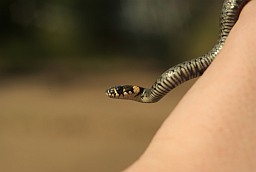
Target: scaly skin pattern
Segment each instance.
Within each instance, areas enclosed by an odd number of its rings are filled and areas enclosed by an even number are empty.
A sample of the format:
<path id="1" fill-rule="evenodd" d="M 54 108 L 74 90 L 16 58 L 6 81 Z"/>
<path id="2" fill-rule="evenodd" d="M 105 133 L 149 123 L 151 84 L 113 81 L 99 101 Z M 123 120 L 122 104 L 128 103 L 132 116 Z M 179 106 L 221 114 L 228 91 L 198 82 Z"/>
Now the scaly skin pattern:
<path id="1" fill-rule="evenodd" d="M 224 0 L 224 1 L 220 18 L 220 30 L 219 37 L 215 45 L 209 52 L 204 55 L 188 61 L 179 64 L 172 67 L 163 73 L 154 83 L 151 88 L 144 88 L 139 86 L 131 85 L 123 85 L 112 87 L 106 91 L 106 95 L 111 98 L 123 99 L 128 100 L 132 100 L 145 103 L 152 103 L 156 102 L 166 95 L 170 91 L 179 85 L 191 79 L 201 76 L 211 63 L 218 54 L 222 48 L 228 35 L 238 19 L 240 12 L 245 4 L 249 1 L 247 0 Z"/>

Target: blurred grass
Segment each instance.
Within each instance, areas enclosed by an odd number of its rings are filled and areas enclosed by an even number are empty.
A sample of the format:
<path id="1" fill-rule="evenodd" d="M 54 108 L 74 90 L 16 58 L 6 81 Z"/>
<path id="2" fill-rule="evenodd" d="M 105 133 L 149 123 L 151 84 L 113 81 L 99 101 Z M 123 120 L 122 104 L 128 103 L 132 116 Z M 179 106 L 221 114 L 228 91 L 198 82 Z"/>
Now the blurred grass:
<path id="1" fill-rule="evenodd" d="M 128 82 L 135 83 L 139 83 L 143 85 L 150 85 L 157 75 L 157 71 L 138 71 L 134 70 L 130 71 L 125 70 L 123 71 L 110 72 L 106 71 L 95 75 L 93 71 L 84 75 L 70 84 L 56 84 L 45 77 L 35 75 L 33 76 L 10 79 L 0 86 L 0 155 L 0 171 L 7 172 L 24 171 L 28 172 L 37 171 L 78 171 L 107 171 L 120 171 L 125 168 L 138 158 L 145 149 L 154 134 L 168 114 L 182 96 L 194 81 L 187 83 L 175 90 L 160 102 L 156 104 L 142 104 L 134 102 L 124 101 L 120 101 L 109 99 L 104 95 L 104 90 L 113 84 Z"/>

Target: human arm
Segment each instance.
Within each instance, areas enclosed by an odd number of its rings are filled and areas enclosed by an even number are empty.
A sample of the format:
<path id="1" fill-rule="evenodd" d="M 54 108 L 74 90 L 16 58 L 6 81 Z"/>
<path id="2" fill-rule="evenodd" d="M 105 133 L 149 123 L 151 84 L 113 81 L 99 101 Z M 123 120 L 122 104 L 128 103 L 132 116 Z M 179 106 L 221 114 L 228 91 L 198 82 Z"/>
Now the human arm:
<path id="1" fill-rule="evenodd" d="M 178 172 L 187 171 L 192 172 L 205 171 L 209 172 L 214 171 L 221 171 L 225 172 L 229 171 L 236 172 L 256 171 L 256 75 L 256 6 L 256 0 L 251 0 L 244 8 L 241 13 L 239 19 L 231 32 L 222 50 L 204 74 L 188 92 L 180 102 L 159 130 L 144 154 L 127 170 L 128 172 L 143 171 L 167 171 Z"/>

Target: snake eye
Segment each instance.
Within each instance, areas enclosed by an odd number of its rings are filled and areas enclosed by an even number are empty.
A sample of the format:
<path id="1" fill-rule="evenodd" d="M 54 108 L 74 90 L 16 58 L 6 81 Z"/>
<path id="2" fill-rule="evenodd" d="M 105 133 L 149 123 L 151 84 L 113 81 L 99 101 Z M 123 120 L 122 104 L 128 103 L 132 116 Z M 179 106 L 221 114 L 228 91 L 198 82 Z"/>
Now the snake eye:
<path id="1" fill-rule="evenodd" d="M 117 86 L 115 89 L 118 94 L 121 95 L 122 95 L 124 91 L 123 90 L 123 86 Z"/>

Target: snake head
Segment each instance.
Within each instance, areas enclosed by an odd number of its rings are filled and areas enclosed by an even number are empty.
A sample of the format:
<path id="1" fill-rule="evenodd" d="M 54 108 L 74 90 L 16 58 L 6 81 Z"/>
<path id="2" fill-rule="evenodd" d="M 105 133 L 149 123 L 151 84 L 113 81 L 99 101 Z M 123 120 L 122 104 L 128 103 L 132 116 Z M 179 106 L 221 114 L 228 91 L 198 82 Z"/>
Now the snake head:
<path id="1" fill-rule="evenodd" d="M 141 101 L 141 96 L 139 96 L 143 93 L 144 89 L 144 88 L 138 86 L 130 85 L 120 85 L 122 86 L 118 86 L 112 87 L 106 90 L 106 95 L 111 98 L 122 99 L 130 100 Z"/>

